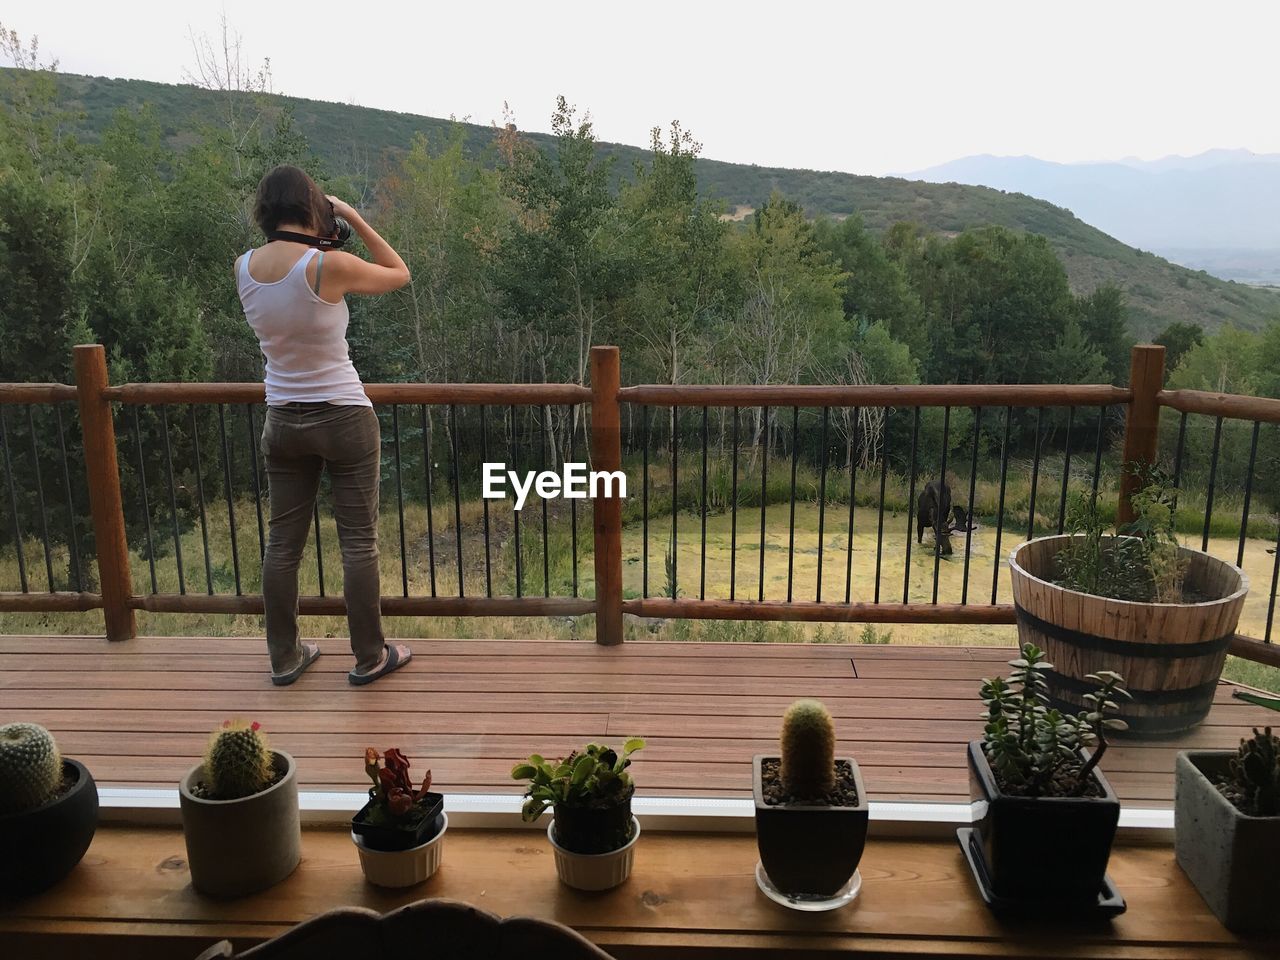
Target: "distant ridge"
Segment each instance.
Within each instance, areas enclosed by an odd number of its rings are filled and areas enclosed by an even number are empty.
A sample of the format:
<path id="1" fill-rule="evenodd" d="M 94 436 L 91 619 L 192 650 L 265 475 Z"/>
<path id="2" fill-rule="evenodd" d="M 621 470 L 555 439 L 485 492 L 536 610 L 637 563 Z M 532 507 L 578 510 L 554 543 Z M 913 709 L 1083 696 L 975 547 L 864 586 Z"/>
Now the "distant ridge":
<path id="1" fill-rule="evenodd" d="M 1068 209 L 1027 195 L 976 186 L 830 172 L 763 167 L 705 159 L 698 161 L 700 188 L 725 202 L 727 210 L 758 207 L 775 188 L 802 205 L 811 215 L 859 215 L 870 228 L 881 231 L 897 221 L 914 221 L 931 230 L 952 234 L 971 227 L 994 224 L 1044 235 L 1059 253 L 1076 291 L 1087 291 L 1104 282 L 1115 282 L 1127 292 L 1132 332 L 1138 337 L 1151 337 L 1173 321 L 1195 322 L 1212 331 L 1227 322 L 1255 330 L 1280 313 L 1280 295 L 1272 291 L 1224 281 L 1179 266 L 1125 244 L 1073 215 Z M 373 165 L 393 159 L 421 131 L 434 140 L 443 138 L 452 124 L 449 120 L 293 97 L 273 96 L 273 101 L 290 110 L 312 146 L 334 172 L 349 170 L 358 162 Z M 215 121 L 220 94 L 190 86 L 62 74 L 59 79 L 65 99 L 83 111 L 87 132 L 101 131 L 117 110 L 149 104 L 176 149 L 184 145 L 176 132 L 193 121 Z M 617 157 L 617 174 L 629 176 L 634 163 L 647 159 L 647 149 L 617 144 L 600 144 L 600 153 Z M 485 155 L 494 136 L 491 127 L 465 123 L 465 146 L 474 155 Z M 548 134 L 529 133 L 530 141 L 546 147 L 553 140 Z M 1143 172 L 1116 164 L 1136 178 Z"/>

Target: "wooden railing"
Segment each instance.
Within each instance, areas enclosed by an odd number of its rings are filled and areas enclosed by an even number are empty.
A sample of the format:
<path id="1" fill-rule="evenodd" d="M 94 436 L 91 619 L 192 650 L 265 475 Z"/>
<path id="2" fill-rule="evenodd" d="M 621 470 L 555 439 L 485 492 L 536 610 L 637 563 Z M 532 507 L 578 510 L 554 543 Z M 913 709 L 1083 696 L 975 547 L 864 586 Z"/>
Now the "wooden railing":
<path id="1" fill-rule="evenodd" d="M 1036 422 L 1029 533 L 1034 533 L 1041 448 L 1040 425 L 1045 408 L 1100 410 L 1092 476 L 1096 492 L 1103 450 L 1103 416 L 1108 408 L 1125 407 L 1124 462 L 1152 463 L 1157 458 L 1161 407 L 1181 412 L 1183 433 L 1189 414 L 1234 419 L 1254 422 L 1254 454 L 1260 424 L 1280 424 L 1280 400 L 1164 390 L 1164 348 L 1135 347 L 1129 388 L 1098 385 L 980 385 L 784 386 L 650 385 L 622 387 L 618 348 L 592 348 L 590 388 L 568 384 L 369 384 L 366 392 L 377 407 L 391 407 L 404 591 L 381 601 L 387 615 L 504 616 L 596 616 L 595 640 L 605 644 L 622 642 L 624 613 L 662 618 L 883 623 L 1013 624 L 1014 607 L 998 598 L 1010 422 L 1015 408 L 1033 408 Z M 884 473 L 881 477 L 874 600 L 854 599 L 847 585 L 844 601 L 822 599 L 823 528 L 828 497 L 827 426 L 832 408 L 882 409 L 913 417 L 908 524 L 914 507 L 920 410 L 941 407 L 946 413 L 939 475 L 946 475 L 947 436 L 953 408 L 975 411 L 969 500 L 972 504 L 982 411 L 1002 412 L 1004 429 L 991 603 L 969 603 L 969 538 L 965 537 L 963 602 L 938 602 L 938 557 L 935 553 L 932 603 L 910 599 L 910 536 L 901 602 L 881 598 L 879 554 L 884 538 Z M 579 408 L 567 445 L 572 453 L 579 422 L 589 414 L 589 451 L 593 470 L 621 470 L 625 405 L 640 410 L 645 424 L 642 450 L 644 587 L 639 596 L 623 597 L 623 504 L 620 498 L 599 498 L 592 505 L 593 596 L 578 595 L 578 513 L 572 510 L 573 596 L 552 596 L 546 563 L 547 513 L 542 514 L 544 596 L 523 596 L 519 556 L 520 516 L 514 515 L 517 564 L 514 595 L 495 594 L 490 574 L 489 505 L 484 503 L 484 596 L 466 596 L 455 408 L 476 407 L 487 456 L 486 408 L 508 408 L 514 433 L 517 407 L 537 408 L 540 418 L 554 407 Z M 252 405 L 264 403 L 264 387 L 257 383 L 191 383 L 109 384 L 104 349 L 92 344 L 74 349 L 75 384 L 0 384 L 0 409 L 27 406 L 76 404 L 83 447 L 83 489 L 90 513 L 97 564 L 97 589 L 56 590 L 46 521 L 43 545 L 49 572 L 48 591 L 29 591 L 24 571 L 21 591 L 0 593 L 0 611 L 77 611 L 103 609 L 107 637 L 116 641 L 136 635 L 135 610 L 174 613 L 260 613 L 262 597 L 242 592 L 237 558 L 235 595 L 215 592 L 210 566 L 203 481 L 196 469 L 208 593 L 188 593 L 183 575 L 178 512 L 173 504 L 173 537 L 179 571 L 179 592 L 162 593 L 157 586 L 150 511 L 144 513 L 152 592 L 135 591 L 126 526 L 114 411 L 147 406 L 161 410 L 170 499 L 175 489 L 167 407 L 191 404 L 191 433 L 196 435 L 195 407 L 218 405 L 233 552 L 236 520 L 223 407 L 245 404 L 250 438 L 255 430 Z M 760 577 L 754 599 L 739 597 L 733 582 L 727 598 L 706 597 L 707 409 L 733 408 L 733 550 L 736 556 L 738 533 L 738 411 L 761 408 L 767 432 L 771 410 L 790 411 L 794 427 L 801 408 L 819 409 L 822 434 L 818 575 L 814 600 L 797 599 L 792 588 L 798 439 L 792 434 L 791 526 L 786 600 L 765 599 L 762 511 Z M 649 589 L 649 413 L 655 406 L 669 413 L 672 430 L 672 546 L 678 531 L 678 411 L 690 407 L 702 409 L 702 568 L 698 596 L 654 596 Z M 429 406 L 446 407 L 452 451 L 457 596 L 436 596 L 436 553 L 431 538 L 431 596 L 410 595 L 405 557 L 399 409 L 404 404 L 422 409 L 428 528 L 432 518 Z M 1265 637 L 1236 639 L 1232 653 L 1280 665 L 1270 637 L 1280 556 L 1277 550 Z M 23 562 L 17 488 L 6 434 L 4 458 L 20 567 Z M 301 597 L 301 613 L 337 615 L 346 609 L 341 596 Z M 73 530 L 77 507 L 64 437 L 60 436 L 66 505 Z M 1071 467 L 1071 422 L 1068 418 L 1066 459 L 1061 476 L 1060 531 Z M 856 469 L 850 474 L 848 566 L 851 584 Z M 261 532 L 260 468 L 251 445 L 253 487 Z M 142 438 L 136 434 L 142 500 L 148 497 Z M 1246 488 L 1241 530 L 1241 554 L 1249 519 L 1250 490 Z M 1128 479 L 1121 486 L 1119 514 L 1128 516 Z M 83 565 L 77 556 L 71 564 L 77 582 Z M 37 466 L 41 510 L 46 496 Z M 38 465 L 32 421 L 32 460 Z M 322 564 L 317 517 L 317 562 Z"/>

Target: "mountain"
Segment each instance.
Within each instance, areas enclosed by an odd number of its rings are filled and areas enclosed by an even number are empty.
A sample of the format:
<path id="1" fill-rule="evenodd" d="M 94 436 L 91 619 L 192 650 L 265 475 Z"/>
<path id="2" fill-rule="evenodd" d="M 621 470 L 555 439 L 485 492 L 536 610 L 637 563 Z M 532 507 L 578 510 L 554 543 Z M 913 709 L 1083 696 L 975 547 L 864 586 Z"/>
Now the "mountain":
<path id="1" fill-rule="evenodd" d="M 1059 253 L 1076 291 L 1087 291 L 1106 281 L 1124 288 L 1130 307 L 1130 325 L 1135 337 L 1151 337 L 1173 321 L 1195 322 L 1212 331 L 1227 322 L 1255 330 L 1280 313 L 1280 293 L 1229 282 L 1178 266 L 1153 254 L 1128 246 L 1060 206 L 1028 195 L 984 187 L 853 175 L 839 172 L 773 168 L 704 159 L 698 161 L 699 187 L 741 217 L 760 205 L 775 188 L 804 207 L 811 215 L 860 216 L 870 229 L 882 230 L 899 221 L 910 221 L 947 234 L 990 223 L 1044 235 Z M 272 95 L 278 106 L 291 110 L 299 128 L 334 173 L 370 168 L 391 160 L 421 131 L 434 140 L 445 136 L 453 121 L 343 104 Z M 190 86 L 62 74 L 58 78 L 65 101 L 83 112 L 82 124 L 90 137 L 103 129 L 118 109 L 149 105 L 175 149 L 186 145 L 192 123 L 217 122 L 225 106 L 225 95 Z M 616 158 L 617 176 L 626 175 L 649 155 L 647 149 L 619 144 L 600 144 L 600 153 Z M 466 148 L 476 155 L 484 155 L 494 137 L 491 127 L 465 123 Z M 529 133 L 530 141 L 545 147 L 554 141 L 549 134 Z M 1128 175 L 1139 179 L 1143 173 L 1127 168 Z M 1022 165 L 1031 169 L 1039 160 Z"/>
<path id="2" fill-rule="evenodd" d="M 1246 150 L 1213 150 L 1191 157 L 1168 157 L 1153 161 L 1126 160 L 1115 163 L 1055 163 L 1031 157 L 972 156 L 910 174 L 912 178 L 937 183 L 954 182 L 1025 193 L 1071 209 L 1077 216 L 1128 244 L 1153 250 L 1185 265 L 1206 268 L 1221 276 L 1273 284 L 1280 269 L 1280 154 L 1255 154 Z"/>

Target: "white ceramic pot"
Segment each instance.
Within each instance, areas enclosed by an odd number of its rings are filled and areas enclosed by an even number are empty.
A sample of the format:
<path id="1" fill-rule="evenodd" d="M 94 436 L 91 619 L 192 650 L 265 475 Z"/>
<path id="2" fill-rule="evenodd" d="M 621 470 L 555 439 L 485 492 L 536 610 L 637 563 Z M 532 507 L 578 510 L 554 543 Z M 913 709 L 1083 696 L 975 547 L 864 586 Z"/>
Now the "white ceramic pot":
<path id="1" fill-rule="evenodd" d="M 443 853 L 443 839 L 447 830 L 448 822 L 447 814 L 441 813 L 442 825 L 440 830 L 432 839 L 417 847 L 398 851 L 383 851 L 372 849 L 364 845 L 361 838 L 353 832 L 352 839 L 357 848 L 363 873 L 369 882 L 380 887 L 401 888 L 419 884 L 430 878 L 441 865 Z"/>
<path id="2" fill-rule="evenodd" d="M 565 849 L 556 842 L 554 834 L 554 819 L 548 828 L 548 839 L 553 849 L 558 876 L 567 886 L 586 891 L 597 891 L 610 889 L 619 885 L 628 879 L 632 869 L 635 846 L 641 832 L 638 820 L 632 816 L 633 836 L 625 846 L 611 852 L 600 854 L 578 854 Z"/>

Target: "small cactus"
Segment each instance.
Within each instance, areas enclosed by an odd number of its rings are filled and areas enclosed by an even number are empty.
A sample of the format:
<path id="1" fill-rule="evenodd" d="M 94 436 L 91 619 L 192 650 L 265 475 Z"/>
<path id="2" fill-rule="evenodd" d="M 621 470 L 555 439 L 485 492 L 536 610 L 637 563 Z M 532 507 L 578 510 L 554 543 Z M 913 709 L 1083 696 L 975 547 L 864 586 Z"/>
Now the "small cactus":
<path id="1" fill-rule="evenodd" d="M 27 723 L 11 723 L 0 727 L 0 814 L 12 814 L 34 809 L 54 799 L 62 783 L 62 759 L 57 745 L 49 731 L 39 725 Z"/>
<path id="2" fill-rule="evenodd" d="M 222 800 L 238 799 L 258 793 L 270 786 L 275 776 L 274 760 L 265 735 L 256 721 L 251 724 L 228 720 L 212 735 L 204 759 L 204 771 L 208 781 L 207 787 L 211 798 Z"/>
<path id="3" fill-rule="evenodd" d="M 1274 736 L 1271 728 L 1267 726 L 1261 734 L 1255 727 L 1251 739 L 1242 739 L 1236 757 L 1230 761 L 1230 777 L 1222 791 L 1247 815 L 1269 817 L 1280 816 L 1280 737 Z"/>
<path id="4" fill-rule="evenodd" d="M 831 794 L 835 787 L 835 735 L 833 721 L 826 707 L 816 700 L 798 700 L 789 707 L 784 717 L 781 738 L 781 779 L 784 790 L 794 798 L 818 800 Z"/>

